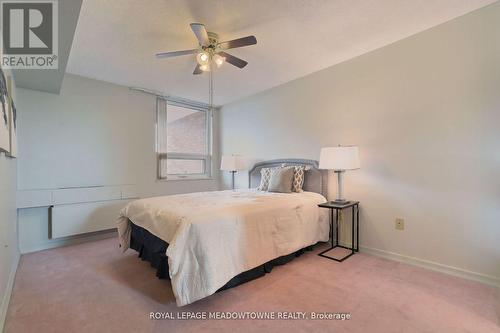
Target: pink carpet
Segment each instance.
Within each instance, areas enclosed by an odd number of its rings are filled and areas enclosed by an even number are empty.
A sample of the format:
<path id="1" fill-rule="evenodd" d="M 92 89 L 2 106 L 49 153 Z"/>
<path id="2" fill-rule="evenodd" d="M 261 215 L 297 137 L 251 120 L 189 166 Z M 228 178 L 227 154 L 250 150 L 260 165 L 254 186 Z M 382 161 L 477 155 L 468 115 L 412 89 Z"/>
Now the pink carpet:
<path id="1" fill-rule="evenodd" d="M 274 270 L 264 277 L 215 295 L 183 308 L 176 308 L 169 281 L 157 279 L 148 263 L 138 260 L 134 251 L 121 254 L 115 238 L 24 255 L 21 259 L 7 316 L 5 332 L 202 332 L 210 331 L 271 332 L 500 332 L 500 290 L 488 286 L 363 254 L 357 254 L 341 264 L 315 255 L 320 248 Z M 180 311 L 273 311 L 338 312 L 351 313 L 351 319 L 343 321 L 323 320 L 150 320 L 149 314 L 156 311 L 176 313 Z"/>

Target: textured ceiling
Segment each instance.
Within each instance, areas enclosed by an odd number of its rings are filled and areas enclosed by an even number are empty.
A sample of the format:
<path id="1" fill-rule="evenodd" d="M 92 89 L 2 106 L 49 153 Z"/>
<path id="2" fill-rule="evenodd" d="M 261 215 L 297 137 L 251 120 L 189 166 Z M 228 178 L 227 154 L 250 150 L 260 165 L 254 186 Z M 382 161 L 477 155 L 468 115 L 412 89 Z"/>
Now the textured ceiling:
<path id="1" fill-rule="evenodd" d="M 158 60 L 153 55 L 159 51 L 173 51 L 193 48 L 198 44 L 188 24 L 192 22 L 204 23 L 210 31 L 217 32 L 224 41 L 253 34 L 257 37 L 258 45 L 232 50 L 231 53 L 248 61 L 249 65 L 241 70 L 227 64 L 214 72 L 214 103 L 220 105 L 270 88 L 389 44 L 494 2 L 493 0 L 254 0 L 149 0 L 145 1 L 129 0 L 84 0 L 67 69 L 71 73 L 128 86 L 137 86 L 160 91 L 172 95 L 208 102 L 208 75 L 192 75 L 195 63 L 194 55 Z"/>

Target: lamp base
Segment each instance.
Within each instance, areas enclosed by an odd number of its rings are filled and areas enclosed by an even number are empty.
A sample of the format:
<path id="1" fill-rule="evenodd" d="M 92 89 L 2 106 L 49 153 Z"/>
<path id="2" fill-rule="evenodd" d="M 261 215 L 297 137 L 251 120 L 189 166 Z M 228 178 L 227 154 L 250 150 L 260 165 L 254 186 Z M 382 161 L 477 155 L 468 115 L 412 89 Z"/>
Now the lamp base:
<path id="1" fill-rule="evenodd" d="M 350 200 L 340 199 L 336 199 L 330 202 L 340 205 L 346 205 L 351 203 L 351 201 Z"/>
<path id="2" fill-rule="evenodd" d="M 232 179 L 231 183 L 231 187 L 234 192 L 235 190 L 235 175 L 236 171 L 230 171 L 231 175 L 231 179 Z"/>
<path id="3" fill-rule="evenodd" d="M 347 201 L 343 196 L 343 177 L 342 177 L 345 172 L 345 170 L 336 170 L 334 171 L 337 175 L 337 196 L 335 200 L 336 203 L 341 204 L 347 203 Z"/>

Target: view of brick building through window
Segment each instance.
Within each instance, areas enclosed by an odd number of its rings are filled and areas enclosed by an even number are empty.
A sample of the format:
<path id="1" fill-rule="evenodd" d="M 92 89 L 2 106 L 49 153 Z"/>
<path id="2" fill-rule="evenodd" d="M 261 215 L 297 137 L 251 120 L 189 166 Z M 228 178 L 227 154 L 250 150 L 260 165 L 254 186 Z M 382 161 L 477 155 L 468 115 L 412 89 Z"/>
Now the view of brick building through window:
<path id="1" fill-rule="evenodd" d="M 166 144 L 167 148 L 167 155 L 184 154 L 188 154 L 207 155 L 207 128 L 206 124 L 207 118 L 207 113 L 200 111 L 172 105 L 168 105 L 167 110 Z M 162 160 L 160 164 L 160 168 L 161 175 L 203 174 L 205 171 L 205 161 L 198 159 L 186 159 L 168 158 Z"/>

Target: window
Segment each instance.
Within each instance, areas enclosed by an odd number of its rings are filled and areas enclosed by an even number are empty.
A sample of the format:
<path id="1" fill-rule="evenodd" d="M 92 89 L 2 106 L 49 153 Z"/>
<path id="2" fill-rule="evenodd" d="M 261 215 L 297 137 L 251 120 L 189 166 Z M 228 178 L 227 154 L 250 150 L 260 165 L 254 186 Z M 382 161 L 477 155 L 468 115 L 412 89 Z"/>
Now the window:
<path id="1" fill-rule="evenodd" d="M 157 140 L 158 174 L 158 179 L 201 179 L 210 177 L 211 165 L 211 113 L 207 108 L 169 101 L 163 98 L 157 98 Z"/>

